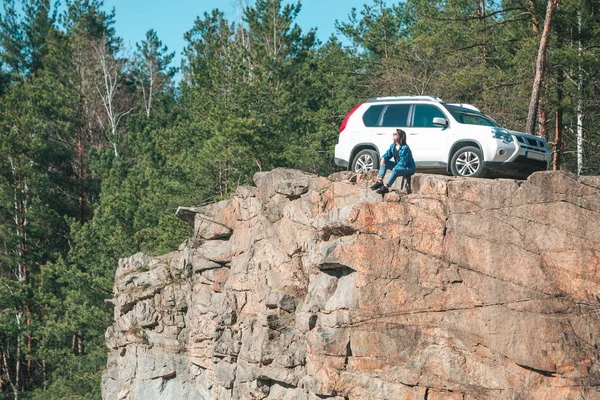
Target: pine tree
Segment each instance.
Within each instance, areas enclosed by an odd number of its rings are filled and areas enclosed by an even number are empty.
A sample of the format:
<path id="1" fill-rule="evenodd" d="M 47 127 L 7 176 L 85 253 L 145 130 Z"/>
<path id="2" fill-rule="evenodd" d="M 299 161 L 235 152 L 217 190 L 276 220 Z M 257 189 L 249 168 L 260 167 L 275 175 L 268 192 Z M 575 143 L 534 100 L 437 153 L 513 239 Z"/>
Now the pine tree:
<path id="1" fill-rule="evenodd" d="M 235 188 L 238 183 L 247 183 L 252 172 L 256 167 L 253 150 L 248 145 L 252 121 L 248 112 L 245 108 L 245 98 L 250 82 L 248 67 L 244 55 L 243 44 L 236 40 L 236 31 L 218 10 L 213 10 L 212 14 L 204 13 L 204 19 L 197 19 L 192 30 L 185 35 L 188 45 L 184 51 L 186 58 L 183 70 L 184 78 L 182 89 L 181 103 L 187 111 L 188 120 L 181 131 L 186 137 L 181 139 L 182 143 L 191 141 L 192 154 L 182 149 L 197 170 L 198 176 L 204 176 L 208 191 L 207 196 L 223 196 Z"/>
<path id="2" fill-rule="evenodd" d="M 42 265 L 51 260 L 67 245 L 62 239 L 66 226 L 47 200 L 51 197 L 52 181 L 47 169 L 48 165 L 46 156 L 53 153 L 48 136 L 47 122 L 40 118 L 40 110 L 36 104 L 37 88 L 29 83 L 18 83 L 11 86 L 10 91 L 0 100 L 0 129 L 3 133 L 0 137 L 0 150 L 5 156 L 0 167 L 0 228 L 2 240 L 0 255 L 0 274 L 2 297 L 8 299 L 2 306 L 2 327 L 0 335 L 2 357 L 5 364 L 3 369 L 4 379 L 10 383 L 10 390 L 16 399 L 21 392 L 31 389 L 40 381 L 42 373 L 36 354 L 40 338 L 38 329 L 41 319 L 40 305 L 35 293 L 43 282 Z"/>
<path id="3" fill-rule="evenodd" d="M 146 39 L 141 43 L 136 43 L 137 50 L 135 55 L 134 68 L 135 79 L 139 91 L 141 91 L 144 111 L 147 118 L 149 118 L 153 104 L 161 94 L 172 91 L 173 79 L 177 72 L 177 68 L 171 66 L 175 54 L 174 52 L 168 53 L 168 48 L 158 37 L 156 32 L 151 29 L 146 34 Z"/>

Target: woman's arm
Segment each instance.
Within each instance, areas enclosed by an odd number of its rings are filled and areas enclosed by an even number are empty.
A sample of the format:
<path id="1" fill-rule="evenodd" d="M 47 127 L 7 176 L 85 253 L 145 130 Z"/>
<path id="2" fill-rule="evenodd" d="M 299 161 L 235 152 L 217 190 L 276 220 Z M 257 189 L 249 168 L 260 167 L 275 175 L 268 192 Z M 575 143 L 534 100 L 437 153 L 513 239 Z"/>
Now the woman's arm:
<path id="1" fill-rule="evenodd" d="M 382 157 L 382 160 L 390 160 L 393 156 L 393 148 L 394 144 L 392 144 L 392 145 L 386 152 Z"/>
<path id="2" fill-rule="evenodd" d="M 409 160 L 411 156 L 411 151 L 408 145 L 404 145 L 400 147 L 399 152 L 399 159 L 400 157 L 399 163 L 402 167 L 407 168 L 408 166 Z"/>

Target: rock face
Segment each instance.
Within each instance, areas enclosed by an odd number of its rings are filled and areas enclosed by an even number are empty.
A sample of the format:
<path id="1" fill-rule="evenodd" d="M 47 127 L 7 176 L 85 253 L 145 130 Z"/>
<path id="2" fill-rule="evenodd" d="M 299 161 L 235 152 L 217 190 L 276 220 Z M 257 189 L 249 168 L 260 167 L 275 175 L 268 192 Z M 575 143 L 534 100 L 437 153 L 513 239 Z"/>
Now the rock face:
<path id="1" fill-rule="evenodd" d="M 254 175 L 255 187 L 242 187 L 228 200 L 198 208 L 180 208 L 178 215 L 193 226 L 194 234 L 176 252 L 158 257 L 137 254 L 119 262 L 114 289 L 114 325 L 107 330 L 108 365 L 103 377 L 104 399 L 333 399 L 340 400 L 363 399 L 600 399 L 600 177 L 578 177 L 559 172 L 534 173 L 527 181 L 471 179 L 415 174 L 411 196 L 395 190 L 383 197 L 368 189 L 375 175 L 359 176 L 346 172 L 323 178 L 292 170 L 278 169 Z"/>

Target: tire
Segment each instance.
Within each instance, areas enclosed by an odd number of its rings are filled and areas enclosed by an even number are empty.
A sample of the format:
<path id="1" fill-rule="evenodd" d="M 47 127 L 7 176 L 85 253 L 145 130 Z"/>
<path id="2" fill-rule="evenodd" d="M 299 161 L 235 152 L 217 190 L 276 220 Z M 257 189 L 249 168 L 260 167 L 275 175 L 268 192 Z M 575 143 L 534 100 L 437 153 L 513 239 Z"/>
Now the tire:
<path id="1" fill-rule="evenodd" d="M 451 171 L 454 176 L 475 177 L 484 177 L 485 173 L 485 168 L 483 164 L 483 158 L 481 150 L 479 148 L 471 146 L 466 146 L 457 150 L 452 157 L 451 162 Z"/>
<path id="2" fill-rule="evenodd" d="M 354 158 L 352 163 L 351 170 L 357 173 L 365 173 L 377 167 L 379 158 L 377 152 L 369 149 L 365 149 L 360 151 Z"/>

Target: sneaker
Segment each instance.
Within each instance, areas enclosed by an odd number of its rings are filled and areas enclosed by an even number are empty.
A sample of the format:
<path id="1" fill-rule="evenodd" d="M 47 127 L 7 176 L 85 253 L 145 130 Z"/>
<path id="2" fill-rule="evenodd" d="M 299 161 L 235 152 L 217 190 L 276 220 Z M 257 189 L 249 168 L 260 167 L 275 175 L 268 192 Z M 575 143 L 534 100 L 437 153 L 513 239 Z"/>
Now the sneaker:
<path id="1" fill-rule="evenodd" d="M 380 188 L 384 185 L 383 184 L 381 181 L 377 181 L 376 183 L 371 186 L 370 187 L 371 190 L 375 190 Z"/>
<path id="2" fill-rule="evenodd" d="M 389 192 L 389 189 L 385 186 L 381 185 L 383 186 L 379 188 L 376 192 L 379 194 L 384 194 Z"/>

